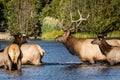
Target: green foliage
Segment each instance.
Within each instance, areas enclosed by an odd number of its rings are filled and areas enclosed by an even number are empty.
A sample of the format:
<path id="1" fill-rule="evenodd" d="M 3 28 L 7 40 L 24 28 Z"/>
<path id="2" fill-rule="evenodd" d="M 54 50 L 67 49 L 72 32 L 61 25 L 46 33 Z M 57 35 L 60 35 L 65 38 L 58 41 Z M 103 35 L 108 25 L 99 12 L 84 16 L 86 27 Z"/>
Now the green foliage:
<path id="1" fill-rule="evenodd" d="M 51 40 L 55 39 L 57 36 L 58 38 L 58 36 L 63 34 L 63 31 L 58 30 L 60 31 L 57 30 L 54 30 L 52 31 L 43 33 L 42 35 L 42 39 Z"/>
<path id="2" fill-rule="evenodd" d="M 120 10 L 119 8 L 120 6 L 118 5 L 120 2 L 119 0 L 114 1 L 116 0 L 108 0 L 110 1 L 106 0 L 100 0 L 102 1 L 97 1 L 92 5 L 91 6 L 95 7 L 93 8 L 92 9 L 93 12 L 89 13 L 91 14 L 91 16 L 88 20 L 88 25 L 92 27 L 89 27 L 93 30 L 92 31 L 98 34 L 106 34 L 112 31 L 117 30 L 118 30 L 120 25 L 119 22 L 120 22 L 119 18 L 120 12 L 119 14 Z M 96 10 L 93 10 L 94 9 Z"/>
<path id="3" fill-rule="evenodd" d="M 59 30 L 62 24 L 63 23 L 59 23 L 61 22 L 57 19 L 50 17 L 46 17 L 45 19 L 44 17 L 42 29 L 42 33 L 49 32 L 55 30 Z"/>
<path id="4" fill-rule="evenodd" d="M 11 31 L 24 33 L 29 34 L 31 34 L 33 32 L 33 28 L 35 25 L 36 21 L 35 16 L 36 18 L 35 4 L 34 0 L 13 0 L 6 2 L 6 13 L 5 13 L 7 17 L 8 21 L 9 28 L 7 28 Z"/>
<path id="5" fill-rule="evenodd" d="M 85 17 L 89 14 L 90 15 L 88 19 L 87 20 L 82 22 L 79 26 L 78 28 L 77 26 L 77 31 L 82 32 L 90 32 L 98 34 L 108 34 L 108 33 L 113 31 L 116 30 L 120 30 L 120 7 L 119 3 L 120 5 L 120 0 L 58 0 L 60 1 L 56 0 L 52 0 L 51 4 L 46 5 L 44 9 L 42 11 L 42 15 L 41 13 L 43 20 L 46 16 L 50 16 L 56 18 L 61 20 L 59 21 L 62 21 L 64 25 L 64 27 L 70 27 L 71 20 L 70 19 L 70 12 L 72 12 L 73 21 L 74 20 L 80 19 L 79 18 L 79 13 L 78 15 L 77 11 L 79 8 L 81 15 L 82 13 L 83 18 L 87 18 Z M 73 27 L 74 28 L 76 24 L 75 24 L 71 26 Z"/>
<path id="6" fill-rule="evenodd" d="M 5 31 L 6 31 L 8 26 L 7 25 L 7 21 L 6 17 L 4 13 L 5 13 L 5 5 L 4 0 L 0 0 L 0 31 L 4 32 Z"/>
<path id="7" fill-rule="evenodd" d="M 120 31 L 112 31 L 114 32 L 110 32 L 108 35 L 108 37 L 116 38 L 120 38 Z"/>
<path id="8" fill-rule="evenodd" d="M 48 25 L 50 24 L 45 24 L 44 26 L 43 24 L 42 30 L 43 34 L 44 32 L 48 32 L 53 31 L 56 27 L 57 26 Z"/>
<path id="9" fill-rule="evenodd" d="M 37 12 L 37 18 L 40 18 L 38 19 L 42 18 L 42 17 L 41 13 L 43 8 L 47 5 L 51 3 L 52 0 L 35 0 L 35 8 Z"/>
<path id="10" fill-rule="evenodd" d="M 93 33 L 83 32 L 81 33 L 77 33 L 73 34 L 75 37 L 80 38 L 92 38 L 97 36 L 97 35 Z"/>
<path id="11" fill-rule="evenodd" d="M 53 31 L 43 33 L 42 35 L 42 39 L 49 40 L 53 40 L 57 37 L 63 34 L 65 32 L 58 30 L 51 30 Z M 72 35 L 78 38 L 94 38 L 98 36 L 94 33 L 83 32 L 81 33 L 78 32 Z M 108 35 L 108 38 L 120 38 L 119 33 L 120 35 L 120 31 L 112 31 L 114 32 L 110 32 Z"/>
<path id="12" fill-rule="evenodd" d="M 41 15 L 42 15 L 42 19 L 47 16 L 49 16 L 60 19 L 60 20 L 64 20 L 66 18 L 66 14 L 69 13 L 70 8 L 69 10 L 70 4 L 70 0 L 52 0 L 51 3 L 52 4 L 48 4 L 44 7 L 46 8 L 43 8 Z"/>
<path id="13" fill-rule="evenodd" d="M 9 25 L 8 29 L 17 32 L 19 31 L 24 33 L 30 34 L 35 33 L 33 28 L 38 20 L 38 19 L 43 21 L 42 33 L 47 32 L 54 30 L 61 30 L 59 29 L 63 27 L 63 24 L 65 28 L 69 28 L 70 27 L 75 28 L 77 23 L 75 23 L 71 26 L 71 24 L 70 11 L 72 14 L 73 21 L 74 20 L 78 20 L 80 16 L 79 15 L 77 11 L 78 10 L 80 10 L 80 14 L 81 13 L 83 18 L 87 18 L 85 17 L 89 14 L 90 15 L 87 19 L 86 21 L 82 21 L 82 23 L 76 28 L 77 30 L 77 32 L 87 32 L 95 34 L 107 34 L 115 30 L 120 30 L 120 0 L 4 0 L 0 0 L 0 4 L 1 2 L 4 6 L 0 13 L 3 14 L 0 18 L 1 18 L 0 26 L 1 25 L 3 24 L 2 18 L 8 19 L 8 25 Z M 49 18 L 56 19 L 52 21 L 54 22 L 49 21 L 49 19 L 46 21 L 44 21 L 46 17 L 51 17 Z"/>

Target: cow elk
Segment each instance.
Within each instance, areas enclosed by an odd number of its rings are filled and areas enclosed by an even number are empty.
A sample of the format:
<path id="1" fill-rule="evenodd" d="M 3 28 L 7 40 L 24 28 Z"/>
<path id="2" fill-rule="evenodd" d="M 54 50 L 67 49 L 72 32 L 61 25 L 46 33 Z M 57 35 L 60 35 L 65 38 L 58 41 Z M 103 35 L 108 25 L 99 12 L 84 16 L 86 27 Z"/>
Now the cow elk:
<path id="1" fill-rule="evenodd" d="M 5 47 L 5 48 L 0 54 L 0 58 L 1 56 L 0 62 L 1 64 L 0 65 L 3 65 L 6 70 L 7 68 L 10 72 L 12 69 L 18 69 L 16 70 L 21 71 L 22 66 L 21 63 L 22 57 L 22 53 L 20 49 L 19 43 L 13 42 L 13 43 Z M 15 39 L 15 35 L 13 35 L 14 37 Z"/>
<path id="2" fill-rule="evenodd" d="M 120 46 L 113 46 L 107 43 L 105 39 L 106 38 L 101 37 L 99 37 L 95 39 L 92 41 L 92 44 L 96 44 L 100 46 L 99 47 L 101 51 L 105 56 L 106 54 L 107 60 L 110 64 L 111 65 L 112 65 L 116 64 L 120 62 Z"/>
<path id="3" fill-rule="evenodd" d="M 10 72 L 12 69 L 12 63 L 10 59 L 7 51 L 8 49 L 8 47 L 6 47 L 3 52 L 0 52 L 0 67 L 4 66 L 5 69 L 9 69 Z"/>
<path id="4" fill-rule="evenodd" d="M 27 64 L 32 63 L 34 65 L 38 65 L 42 64 L 42 60 L 41 62 L 43 56 L 44 56 L 45 51 L 44 50 L 42 47 L 37 44 L 24 44 L 22 45 L 21 46 L 21 50 L 23 54 L 22 63 L 23 64 Z"/>
<path id="5" fill-rule="evenodd" d="M 42 61 L 41 60 L 44 55 L 45 52 L 43 48 L 37 44 L 30 44 L 26 43 L 27 41 L 26 42 L 27 36 L 22 36 L 20 39 L 19 36 L 16 36 L 14 42 L 19 43 L 21 44 L 21 48 L 20 46 L 22 53 L 23 53 L 22 64 L 27 64 L 32 63 L 34 65 L 38 65 L 42 64 Z M 25 43 L 27 44 L 24 44 Z"/>

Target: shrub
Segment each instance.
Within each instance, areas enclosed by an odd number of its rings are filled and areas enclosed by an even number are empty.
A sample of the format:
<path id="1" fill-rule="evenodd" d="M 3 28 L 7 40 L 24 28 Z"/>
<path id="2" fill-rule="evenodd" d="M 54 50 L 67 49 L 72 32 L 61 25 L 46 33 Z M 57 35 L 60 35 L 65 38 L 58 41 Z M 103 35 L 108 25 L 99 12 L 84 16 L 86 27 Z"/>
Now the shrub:
<path id="1" fill-rule="evenodd" d="M 54 30 L 52 31 L 43 33 L 42 35 L 42 39 L 51 40 L 52 38 L 52 40 L 59 36 L 60 35 L 64 34 L 63 33 L 63 31 L 58 30 Z"/>
<path id="2" fill-rule="evenodd" d="M 60 30 L 60 28 L 62 25 L 62 24 L 59 20 L 52 17 L 45 17 L 43 20 L 42 32 L 44 33 L 45 32 L 49 32 L 55 30 Z"/>

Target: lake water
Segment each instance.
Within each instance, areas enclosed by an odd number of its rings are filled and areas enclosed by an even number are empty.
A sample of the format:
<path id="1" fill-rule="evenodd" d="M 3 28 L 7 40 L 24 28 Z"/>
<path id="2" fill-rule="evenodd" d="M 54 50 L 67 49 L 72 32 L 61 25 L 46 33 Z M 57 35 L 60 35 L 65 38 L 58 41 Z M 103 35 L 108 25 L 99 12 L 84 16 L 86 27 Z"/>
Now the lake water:
<path id="1" fill-rule="evenodd" d="M 53 41 L 31 41 L 28 43 L 33 43 L 38 44 L 46 51 L 44 56 L 42 60 L 45 64 L 40 66 L 28 65 L 23 65 L 22 68 L 22 73 L 17 73 L 17 71 L 12 71 L 10 74 L 9 71 L 5 71 L 5 70 L 1 68 L 0 71 L 0 80 L 119 80 L 120 76 L 120 66 L 118 65 L 114 66 L 110 66 L 102 64 L 94 64 L 90 65 L 85 64 L 81 64 L 82 62 L 78 59 L 79 58 L 70 54 L 69 53 L 67 49 L 65 48 L 63 44 Z M 1 48 L 2 48 L 8 44 L 10 43 L 8 42 L 1 42 Z"/>

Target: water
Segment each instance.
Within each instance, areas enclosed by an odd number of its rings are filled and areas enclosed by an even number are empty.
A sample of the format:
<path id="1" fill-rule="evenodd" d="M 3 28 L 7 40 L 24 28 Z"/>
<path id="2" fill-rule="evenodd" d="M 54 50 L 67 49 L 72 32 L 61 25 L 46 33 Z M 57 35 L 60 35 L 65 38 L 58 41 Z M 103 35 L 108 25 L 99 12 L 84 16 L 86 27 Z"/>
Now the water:
<path id="1" fill-rule="evenodd" d="M 80 64 L 82 63 L 76 56 L 72 56 L 67 50 L 61 43 L 59 43 L 52 41 L 31 41 L 28 43 L 33 43 L 38 44 L 44 48 L 46 52 L 42 60 L 45 64 L 40 66 L 27 65 L 23 65 L 22 68 L 22 73 L 17 73 L 16 71 L 12 71 L 10 74 L 9 72 L 4 70 L 5 69 L 0 69 L 0 80 L 118 80 L 120 77 L 120 66 L 118 65 L 114 66 L 110 66 L 102 64 L 92 64 L 94 65 Z M 2 48 L 6 45 L 10 43 L 8 42 L 3 42 L 1 48 Z"/>

